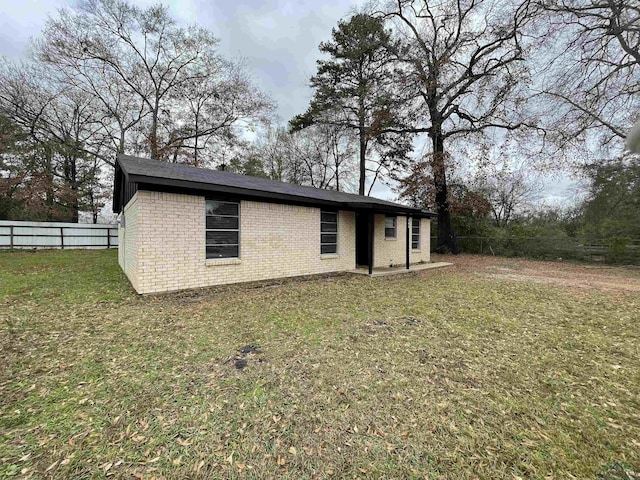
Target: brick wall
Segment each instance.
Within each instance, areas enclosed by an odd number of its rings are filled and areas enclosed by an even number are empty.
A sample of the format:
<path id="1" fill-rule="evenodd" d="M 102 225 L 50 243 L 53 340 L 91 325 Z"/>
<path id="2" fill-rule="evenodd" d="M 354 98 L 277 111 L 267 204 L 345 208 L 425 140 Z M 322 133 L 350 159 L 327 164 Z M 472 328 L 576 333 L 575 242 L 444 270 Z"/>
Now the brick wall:
<path id="1" fill-rule="evenodd" d="M 397 216 L 396 225 L 396 239 L 385 239 L 385 215 L 379 214 L 374 215 L 374 267 L 388 267 L 392 264 L 395 266 L 401 266 L 406 265 L 406 233 L 407 217 L 403 216 Z M 421 219 L 420 234 L 420 248 L 417 250 L 412 250 L 410 244 L 410 263 L 430 262 L 430 219 Z"/>
<path id="2" fill-rule="evenodd" d="M 430 219 L 421 219 L 421 225 L 420 248 L 420 256 L 421 260 L 426 262 L 430 262 L 430 245 L 431 233 L 430 229 L 431 227 L 431 223 Z"/>
<path id="3" fill-rule="evenodd" d="M 355 216 L 353 212 L 339 211 L 338 255 L 320 255 L 320 209 L 298 206 L 242 201 L 240 205 L 240 259 L 205 259 L 205 197 L 139 190 L 135 196 L 135 210 L 125 209 L 125 258 L 130 248 L 137 249 L 135 267 L 138 272 L 132 273 L 130 263 L 125 270 L 139 293 L 150 293 L 265 279 L 349 270 L 355 268 Z M 137 247 L 129 244 L 131 217 L 135 211 L 137 220 Z"/>
<path id="4" fill-rule="evenodd" d="M 320 209 L 316 208 L 248 201 L 242 201 L 240 205 L 240 259 L 205 259 L 205 198 L 198 196 L 139 190 L 124 209 L 124 226 L 119 229 L 119 262 L 137 293 L 153 293 L 248 281 L 350 270 L 355 268 L 355 213 L 340 210 L 338 221 L 338 253 L 334 255 L 320 255 Z M 397 216 L 397 239 L 384 239 L 384 215 L 375 215 L 374 240 L 374 267 L 405 264 L 406 217 Z M 421 249 L 411 251 L 410 262 L 430 261 L 430 220 L 421 219 Z"/>
<path id="5" fill-rule="evenodd" d="M 140 221 L 138 196 L 135 194 L 125 207 L 123 211 L 118 233 L 119 237 L 118 258 L 121 267 L 129 279 L 136 291 L 138 291 L 138 265 L 139 243 L 138 241 L 140 229 L 139 225 Z M 124 228 L 122 226 L 124 220 Z"/>

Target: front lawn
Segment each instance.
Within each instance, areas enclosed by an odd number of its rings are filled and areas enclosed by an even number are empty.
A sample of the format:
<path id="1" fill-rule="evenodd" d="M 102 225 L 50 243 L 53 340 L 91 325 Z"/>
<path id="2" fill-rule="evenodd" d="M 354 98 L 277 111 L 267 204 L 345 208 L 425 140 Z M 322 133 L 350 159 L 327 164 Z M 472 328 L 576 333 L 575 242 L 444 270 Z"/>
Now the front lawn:
<path id="1" fill-rule="evenodd" d="M 66 251 L 62 252 L 0 252 L 0 477 L 39 478 L 386 478 L 503 479 L 592 478 L 610 462 L 621 461 L 640 469 L 640 272 L 630 269 L 600 269 L 560 264 L 459 256 L 453 268 L 396 277 L 341 276 L 234 286 L 147 297 L 136 296 L 117 265 L 116 251 Z"/>

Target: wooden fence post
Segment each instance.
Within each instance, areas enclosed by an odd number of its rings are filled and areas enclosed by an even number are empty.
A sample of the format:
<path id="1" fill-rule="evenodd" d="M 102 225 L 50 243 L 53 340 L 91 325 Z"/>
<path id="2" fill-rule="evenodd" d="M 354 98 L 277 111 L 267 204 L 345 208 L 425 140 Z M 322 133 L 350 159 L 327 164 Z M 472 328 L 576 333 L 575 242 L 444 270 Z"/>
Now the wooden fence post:
<path id="1" fill-rule="evenodd" d="M 12 224 L 10 227 L 10 249 L 13 249 L 14 247 L 14 227 Z"/>
<path id="2" fill-rule="evenodd" d="M 64 249 L 64 227 L 60 227 L 60 234 L 61 248 Z"/>
<path id="3" fill-rule="evenodd" d="M 107 235 L 107 249 L 111 248 L 110 235 L 110 229 L 108 228 L 106 229 Z"/>

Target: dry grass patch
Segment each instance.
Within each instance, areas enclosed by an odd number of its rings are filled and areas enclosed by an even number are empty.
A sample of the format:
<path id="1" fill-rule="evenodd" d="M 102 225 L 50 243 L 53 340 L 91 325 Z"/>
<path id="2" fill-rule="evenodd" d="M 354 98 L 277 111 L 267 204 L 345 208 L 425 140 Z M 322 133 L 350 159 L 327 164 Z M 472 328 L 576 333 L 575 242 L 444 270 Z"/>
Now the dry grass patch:
<path id="1" fill-rule="evenodd" d="M 457 257 L 449 255 L 436 255 L 437 261 L 448 261 L 456 264 L 458 271 L 491 278 L 551 284 L 578 289 L 597 290 L 603 290 L 614 293 L 640 293 L 640 266 L 635 266 L 618 267 L 605 265 L 542 261 L 531 260 L 520 258 L 509 258 L 472 255 L 461 255 Z"/>
<path id="2" fill-rule="evenodd" d="M 479 265 L 396 277 L 341 276 L 307 281 L 283 281 L 265 288 L 234 286 L 152 297 L 134 296 L 116 265 L 115 252 L 4 253 L 0 257 L 0 307 L 3 329 L 0 346 L 0 476 L 43 478 L 441 478 L 590 478 L 611 460 L 640 466 L 639 295 L 629 291 L 614 302 L 610 291 L 586 288 L 580 298 L 558 285 L 484 277 L 470 273 Z M 494 260 L 499 267 L 521 268 L 518 261 Z"/>

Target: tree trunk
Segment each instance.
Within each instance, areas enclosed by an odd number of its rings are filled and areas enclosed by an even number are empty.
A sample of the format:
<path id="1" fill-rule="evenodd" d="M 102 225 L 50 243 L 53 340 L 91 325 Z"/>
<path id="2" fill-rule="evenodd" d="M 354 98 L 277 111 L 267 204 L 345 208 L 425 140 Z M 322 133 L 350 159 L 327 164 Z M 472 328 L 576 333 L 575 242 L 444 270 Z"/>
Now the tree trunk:
<path id="1" fill-rule="evenodd" d="M 200 167 L 199 163 L 198 154 L 198 146 L 199 134 L 198 136 L 199 128 L 199 109 L 198 107 L 195 117 L 195 128 L 194 149 L 194 166 L 196 167 Z"/>
<path id="2" fill-rule="evenodd" d="M 151 131 L 149 137 L 149 143 L 150 157 L 156 160 L 160 160 L 159 156 L 158 139 L 157 133 L 158 129 L 159 102 L 159 99 L 156 97 L 152 114 Z"/>
<path id="3" fill-rule="evenodd" d="M 120 135 L 119 144 L 117 153 L 122 154 L 126 153 L 125 152 L 125 131 L 122 129 L 121 128 Z"/>
<path id="4" fill-rule="evenodd" d="M 360 138 L 360 151 L 359 168 L 360 172 L 359 183 L 359 195 L 365 195 L 366 173 L 366 141 L 365 137 L 364 128 L 361 128 L 359 136 Z"/>
<path id="5" fill-rule="evenodd" d="M 151 130 L 149 138 L 149 143 L 150 157 L 153 159 L 158 160 L 157 139 L 157 118 L 155 114 L 154 114 L 152 119 L 152 123 Z"/>
<path id="6" fill-rule="evenodd" d="M 367 144 L 365 124 L 365 117 L 364 98 L 360 95 L 359 102 L 359 111 L 358 115 L 359 127 L 358 131 L 359 137 L 359 195 L 365 195 L 366 173 L 366 152 Z"/>
<path id="7" fill-rule="evenodd" d="M 44 161 L 45 169 L 44 174 L 46 178 L 45 183 L 45 196 L 44 200 L 45 208 L 44 210 L 45 220 L 50 221 L 55 220 L 54 214 L 55 198 L 54 184 L 53 165 L 53 153 L 49 145 L 45 144 L 44 149 Z"/>
<path id="8" fill-rule="evenodd" d="M 451 217 L 448 199 L 444 145 L 444 141 L 441 130 L 437 128 L 430 135 L 432 140 L 433 150 L 433 156 L 431 162 L 435 187 L 436 191 L 435 197 L 438 219 L 438 235 L 436 253 L 442 253 L 451 252 L 455 254 L 459 253 L 451 223 Z"/>
<path id="9" fill-rule="evenodd" d="M 79 202 L 77 172 L 77 158 L 69 158 L 68 161 L 69 169 L 67 182 L 68 181 L 72 193 L 71 202 L 71 207 L 72 211 L 71 222 L 74 223 L 78 223 L 79 219 Z"/>

